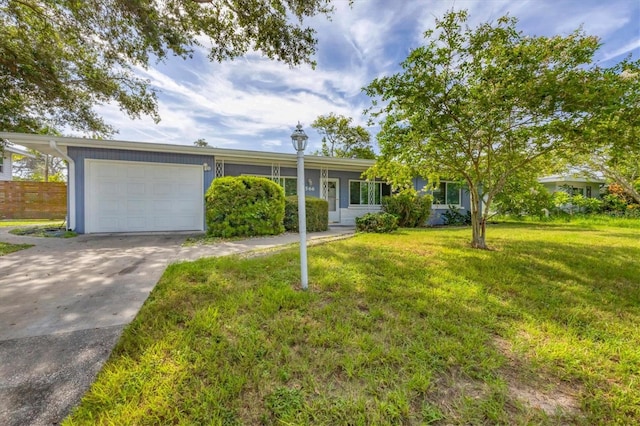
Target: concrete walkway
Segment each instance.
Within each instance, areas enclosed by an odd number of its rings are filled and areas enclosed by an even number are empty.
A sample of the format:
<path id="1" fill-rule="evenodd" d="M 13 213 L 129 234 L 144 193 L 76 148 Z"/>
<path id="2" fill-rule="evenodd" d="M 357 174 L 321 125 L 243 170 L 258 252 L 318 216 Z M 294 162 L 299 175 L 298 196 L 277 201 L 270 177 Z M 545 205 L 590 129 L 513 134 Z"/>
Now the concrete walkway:
<path id="1" fill-rule="evenodd" d="M 167 266 L 172 262 L 269 249 L 299 242 L 299 234 L 288 234 L 215 244 L 181 247 L 187 235 L 181 234 L 123 235 L 82 235 L 72 239 L 20 237 L 9 234 L 7 228 L 0 228 L 0 242 L 35 244 L 32 248 L 0 257 L 0 425 L 57 425 L 79 401 L 110 354 L 123 329 L 135 316 Z M 347 237 L 353 234 L 353 228 L 335 228 L 326 232 L 309 234 L 309 243 Z"/>

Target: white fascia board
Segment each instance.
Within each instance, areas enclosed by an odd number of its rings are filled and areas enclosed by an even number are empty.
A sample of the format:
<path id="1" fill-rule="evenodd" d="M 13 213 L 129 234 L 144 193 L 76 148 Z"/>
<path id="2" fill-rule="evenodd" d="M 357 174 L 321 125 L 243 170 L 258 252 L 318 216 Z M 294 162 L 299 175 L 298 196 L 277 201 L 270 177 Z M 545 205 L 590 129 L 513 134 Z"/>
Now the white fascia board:
<path id="1" fill-rule="evenodd" d="M 31 158 L 35 158 L 36 157 L 32 154 L 23 149 L 19 148 L 15 146 L 8 145 L 4 147 L 4 151 L 7 152 Z"/>
<path id="2" fill-rule="evenodd" d="M 0 137 L 8 140 L 45 153 L 54 154 L 49 145 L 50 140 L 54 140 L 59 148 L 65 152 L 68 147 L 92 147 L 104 149 L 116 149 L 157 152 L 178 153 L 197 155 L 211 155 L 228 163 L 241 164 L 266 164 L 279 163 L 283 165 L 296 165 L 297 156 L 294 152 L 290 154 L 247 150 L 240 150 L 155 143 L 112 140 L 104 140 L 70 137 L 61 137 L 16 133 L 0 132 Z M 327 167 L 333 170 L 356 171 L 364 171 L 375 164 L 374 160 L 338 158 L 309 155 L 305 157 L 305 166 L 309 168 Z"/>
<path id="3" fill-rule="evenodd" d="M 558 182 L 559 183 L 564 182 L 564 183 L 568 182 L 591 183 L 606 183 L 605 179 L 595 178 L 589 178 L 573 175 L 569 176 L 569 175 L 558 176 L 560 175 L 556 175 L 552 176 L 549 176 L 537 179 L 539 183 L 554 183 Z"/>

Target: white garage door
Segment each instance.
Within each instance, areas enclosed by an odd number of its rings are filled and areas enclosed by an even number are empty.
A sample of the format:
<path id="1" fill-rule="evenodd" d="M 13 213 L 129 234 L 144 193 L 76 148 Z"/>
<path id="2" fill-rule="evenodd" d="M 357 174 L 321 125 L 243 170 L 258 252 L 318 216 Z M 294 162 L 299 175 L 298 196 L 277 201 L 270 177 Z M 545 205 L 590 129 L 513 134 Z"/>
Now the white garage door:
<path id="1" fill-rule="evenodd" d="M 204 217 L 203 166 L 122 161 L 92 160 L 85 160 L 85 233 L 116 232 L 174 231 L 203 230 Z"/>

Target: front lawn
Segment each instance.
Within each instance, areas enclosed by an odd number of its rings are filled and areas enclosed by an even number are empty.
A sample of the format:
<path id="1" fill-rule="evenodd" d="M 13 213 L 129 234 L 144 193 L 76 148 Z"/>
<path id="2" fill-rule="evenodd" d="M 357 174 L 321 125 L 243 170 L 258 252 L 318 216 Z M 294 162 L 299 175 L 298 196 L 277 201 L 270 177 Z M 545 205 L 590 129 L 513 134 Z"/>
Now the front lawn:
<path id="1" fill-rule="evenodd" d="M 501 224 L 487 230 L 493 252 L 468 249 L 470 229 L 403 230 L 393 235 L 365 235 L 309 248 L 310 292 L 296 290 L 300 270 L 295 247 L 270 256 L 252 258 L 226 257 L 170 266 L 134 321 L 130 324 L 95 384 L 66 424 L 355 424 L 639 424 L 640 411 L 640 229 L 549 224 L 545 225 Z"/>
<path id="2" fill-rule="evenodd" d="M 34 245 L 28 244 L 15 244 L 3 242 L 0 242 L 0 256 L 1 256 L 18 251 L 32 247 Z"/>

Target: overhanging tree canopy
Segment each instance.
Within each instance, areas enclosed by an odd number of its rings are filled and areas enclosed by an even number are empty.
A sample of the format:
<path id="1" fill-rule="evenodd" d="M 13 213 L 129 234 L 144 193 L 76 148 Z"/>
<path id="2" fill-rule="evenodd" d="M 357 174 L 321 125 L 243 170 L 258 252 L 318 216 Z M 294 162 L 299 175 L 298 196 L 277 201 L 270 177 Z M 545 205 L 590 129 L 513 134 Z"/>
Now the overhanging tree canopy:
<path id="1" fill-rule="evenodd" d="M 331 114 L 318 116 L 311 126 L 317 130 L 322 136 L 322 146 L 319 153 L 325 156 L 334 157 L 351 158 L 374 159 L 375 155 L 370 140 L 370 134 L 364 127 L 352 124 L 352 118 L 330 113 Z"/>
<path id="2" fill-rule="evenodd" d="M 573 167 L 586 166 L 586 172 L 599 172 L 609 180 L 621 186 L 629 197 L 640 203 L 640 61 L 625 60 L 613 67 L 604 70 L 600 79 L 601 92 L 606 95 L 610 107 L 602 110 L 600 115 L 589 121 L 586 131 L 581 135 L 587 142 L 586 148 L 578 152 L 573 162 Z"/>
<path id="3" fill-rule="evenodd" d="M 331 12 L 330 0 L 84 0 L 2 0 L 0 4 L 0 130 L 33 132 L 45 127 L 67 126 L 80 131 L 108 135 L 114 131 L 92 110 L 96 104 L 114 102 L 131 117 L 149 115 L 158 120 L 155 94 L 147 81 L 136 76 L 135 67 L 146 67 L 154 60 L 162 60 L 173 55 L 188 59 L 196 46 L 208 46 L 210 60 L 221 61 L 235 58 L 251 50 L 256 50 L 268 57 L 293 65 L 312 62 L 316 42 L 314 30 L 303 25 L 304 18 Z"/>
<path id="4" fill-rule="evenodd" d="M 428 177 L 432 182 L 441 177 L 465 182 L 471 197 L 473 247 L 486 248 L 485 225 L 492 201 L 510 179 L 527 173 L 533 174 L 553 158 L 571 154 L 580 139 L 566 136 L 581 132 L 585 122 L 607 106 L 605 98 L 596 84 L 601 71 L 591 65 L 592 58 L 599 45 L 598 40 L 578 30 L 566 36 L 544 37 L 528 37 L 516 29 L 517 19 L 505 16 L 492 23 L 486 23 L 472 29 L 466 24 L 467 12 L 449 12 L 436 22 L 436 30 L 425 32 L 426 44 L 412 51 L 402 65 L 402 73 L 376 79 L 364 90 L 375 99 L 371 114 L 381 119 L 381 131 L 377 138 L 382 153 L 371 174 L 383 176 L 398 185 L 417 175 Z"/>

